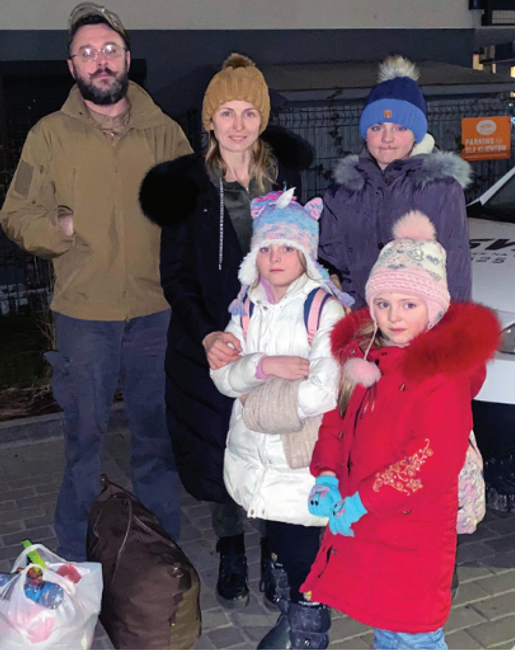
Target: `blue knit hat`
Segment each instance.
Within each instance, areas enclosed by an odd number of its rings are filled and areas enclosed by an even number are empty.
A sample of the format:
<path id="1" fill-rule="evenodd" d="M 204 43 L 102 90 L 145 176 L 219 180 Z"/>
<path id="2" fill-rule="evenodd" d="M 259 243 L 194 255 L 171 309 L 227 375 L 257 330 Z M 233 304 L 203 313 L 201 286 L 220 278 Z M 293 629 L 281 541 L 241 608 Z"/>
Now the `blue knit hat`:
<path id="1" fill-rule="evenodd" d="M 379 82 L 371 91 L 366 101 L 365 107 L 360 120 L 360 134 L 365 140 L 368 128 L 378 123 L 388 122 L 398 124 L 412 131 L 417 143 L 421 142 L 427 132 L 426 103 L 423 95 L 417 83 L 419 73 L 415 65 L 406 58 L 398 56 L 388 58 L 380 65 L 379 74 Z"/>

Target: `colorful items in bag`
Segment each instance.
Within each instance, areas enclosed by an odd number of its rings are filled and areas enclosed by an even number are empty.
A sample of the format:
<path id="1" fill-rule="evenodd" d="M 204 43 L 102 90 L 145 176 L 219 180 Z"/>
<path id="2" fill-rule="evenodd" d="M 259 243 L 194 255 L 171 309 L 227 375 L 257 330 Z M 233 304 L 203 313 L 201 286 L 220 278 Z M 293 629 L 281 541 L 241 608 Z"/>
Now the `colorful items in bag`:
<path id="1" fill-rule="evenodd" d="M 82 578 L 81 574 L 77 570 L 73 565 L 69 564 L 65 564 L 58 568 L 56 572 L 59 575 L 66 578 L 75 584 L 79 583 Z"/>
<path id="2" fill-rule="evenodd" d="M 0 573 L 0 587 L 4 586 L 14 578 L 17 574 L 18 573 Z"/>
<path id="3" fill-rule="evenodd" d="M 77 564 L 68 562 L 39 544 L 26 547 L 16 560 L 10 574 L 0 576 L 0 609 L 0 650 L 24 650 L 35 647 L 50 650 L 67 650 L 91 647 L 101 602 L 102 578 L 100 565 L 86 562 Z M 38 560 L 38 556 L 30 555 L 35 550 L 46 568 L 33 564 L 33 560 Z"/>
<path id="4" fill-rule="evenodd" d="M 485 488 L 485 483 L 483 475 L 483 460 L 477 445 L 474 433 L 472 431 L 469 438 L 469 444 L 464 465 L 459 475 L 458 496 L 459 506 L 457 522 L 457 530 L 458 534 L 470 534 L 475 531 L 479 522 L 484 518 L 486 509 Z"/>
<path id="5" fill-rule="evenodd" d="M 38 604 L 49 609 L 55 609 L 60 605 L 63 600 L 64 594 L 62 587 L 54 583 L 43 580 L 43 573 L 41 568 L 35 566 L 29 568 L 27 574 L 24 589 L 25 594 L 29 599 Z"/>
<path id="6" fill-rule="evenodd" d="M 24 592 L 27 598 L 37 604 L 49 609 L 57 609 L 63 600 L 64 592 L 61 586 L 51 582 L 43 580 L 43 573 L 41 567 L 33 566 L 28 569 L 24 587 Z M 0 587 L 4 586 L 21 573 L 19 571 L 14 573 L 0 573 Z"/>

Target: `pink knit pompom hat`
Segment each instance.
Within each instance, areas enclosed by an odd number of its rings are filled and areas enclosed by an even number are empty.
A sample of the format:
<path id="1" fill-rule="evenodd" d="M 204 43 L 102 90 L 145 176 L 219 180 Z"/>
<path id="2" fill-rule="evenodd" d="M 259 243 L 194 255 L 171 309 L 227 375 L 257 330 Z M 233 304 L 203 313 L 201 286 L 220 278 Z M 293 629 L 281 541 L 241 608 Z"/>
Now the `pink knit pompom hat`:
<path id="1" fill-rule="evenodd" d="M 344 373 L 353 384 L 360 384 L 368 388 L 380 380 L 381 373 L 377 365 L 367 359 L 378 328 L 374 307 L 374 299 L 380 294 L 399 293 L 418 297 L 426 302 L 428 309 L 428 329 L 432 328 L 443 316 L 449 307 L 450 299 L 446 276 L 446 251 L 436 239 L 435 228 L 427 216 L 419 211 L 412 211 L 400 218 L 395 224 L 393 230 L 394 239 L 383 248 L 371 272 L 365 288 L 366 299 L 375 327 L 374 333 L 362 359 L 358 358 L 349 359 L 344 366 Z"/>
<path id="2" fill-rule="evenodd" d="M 395 224 L 393 230 L 394 239 L 383 248 L 371 272 L 365 288 L 366 300 L 372 317 L 375 322 L 374 299 L 379 293 L 401 293 L 416 296 L 426 301 L 428 308 L 429 328 L 433 327 L 443 316 L 449 307 L 450 297 L 447 284 L 446 263 L 446 251 L 437 240 L 434 226 L 426 215 L 418 211 L 411 211 L 399 219 Z"/>

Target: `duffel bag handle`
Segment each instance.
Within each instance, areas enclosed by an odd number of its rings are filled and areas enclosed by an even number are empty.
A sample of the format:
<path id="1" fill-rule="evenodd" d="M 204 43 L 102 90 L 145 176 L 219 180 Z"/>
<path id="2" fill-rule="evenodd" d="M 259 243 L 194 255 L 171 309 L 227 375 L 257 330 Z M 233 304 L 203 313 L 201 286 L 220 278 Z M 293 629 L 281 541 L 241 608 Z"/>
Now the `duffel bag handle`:
<path id="1" fill-rule="evenodd" d="M 120 546 L 117 553 L 111 577 L 111 581 L 114 581 L 118 569 L 122 554 L 125 548 L 128 538 L 130 532 L 133 515 L 132 495 L 126 492 L 124 493 L 118 493 L 112 497 L 120 502 L 123 498 L 127 504 L 129 509 L 126 529 Z M 105 510 L 110 503 L 111 499 L 108 499 L 103 505 L 95 520 L 93 527 L 93 532 L 97 538 L 99 538 L 98 527 L 100 520 Z M 105 476 L 107 475 L 102 475 L 102 480 Z"/>

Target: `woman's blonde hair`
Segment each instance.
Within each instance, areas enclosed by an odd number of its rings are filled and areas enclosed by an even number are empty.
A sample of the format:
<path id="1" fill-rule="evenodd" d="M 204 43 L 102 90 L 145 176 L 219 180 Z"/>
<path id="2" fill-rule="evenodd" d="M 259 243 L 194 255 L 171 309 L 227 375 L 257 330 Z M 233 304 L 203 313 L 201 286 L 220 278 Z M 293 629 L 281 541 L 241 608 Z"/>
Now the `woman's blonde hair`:
<path id="1" fill-rule="evenodd" d="M 276 159 L 272 152 L 272 148 L 259 137 L 252 145 L 251 150 L 251 159 L 249 173 L 249 178 L 254 178 L 259 190 L 264 193 L 270 191 L 277 178 L 278 172 L 278 168 Z M 225 162 L 222 157 L 218 141 L 214 135 L 213 131 L 209 131 L 209 143 L 205 155 L 205 163 L 208 173 L 212 176 L 225 176 L 227 169 Z"/>
<path id="2" fill-rule="evenodd" d="M 357 346 L 365 353 L 369 346 L 379 348 L 384 347 L 386 340 L 378 328 L 376 328 L 374 323 L 371 318 L 358 328 L 355 337 Z M 337 401 L 337 406 L 340 417 L 343 417 L 347 409 L 356 384 L 352 382 L 344 370 L 342 370 L 340 384 Z"/>

